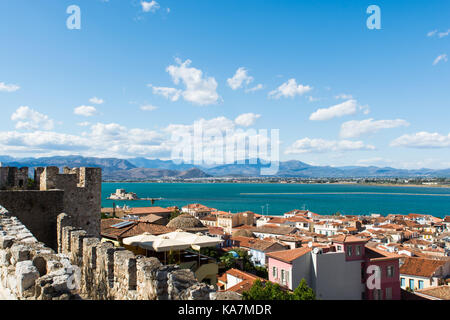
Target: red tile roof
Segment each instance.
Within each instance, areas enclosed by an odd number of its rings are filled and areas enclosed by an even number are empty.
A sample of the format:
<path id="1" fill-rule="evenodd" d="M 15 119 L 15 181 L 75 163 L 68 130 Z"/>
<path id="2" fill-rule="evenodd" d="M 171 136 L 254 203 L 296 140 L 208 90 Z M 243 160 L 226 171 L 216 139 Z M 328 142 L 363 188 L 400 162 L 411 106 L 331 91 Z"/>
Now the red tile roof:
<path id="1" fill-rule="evenodd" d="M 365 239 L 351 235 L 345 235 L 341 234 L 334 237 L 330 237 L 330 238 L 333 242 L 342 243 L 351 243 L 366 242 L 369 240 Z"/>
<path id="2" fill-rule="evenodd" d="M 286 250 L 267 253 L 266 256 L 289 263 L 290 263 L 295 260 L 307 253 L 311 251 L 311 248 L 307 247 L 302 247 L 296 249 Z"/>
<path id="3" fill-rule="evenodd" d="M 448 262 L 444 260 L 437 260 L 421 258 L 408 257 L 400 268 L 400 273 L 402 274 L 419 276 L 424 277 L 431 277 L 437 270 L 439 268 Z"/>
<path id="4" fill-rule="evenodd" d="M 160 207 L 136 207 L 130 209 L 130 214 L 135 215 L 139 215 L 156 214 L 161 213 L 165 214 L 169 214 L 173 212 L 172 211 L 168 209 Z"/>

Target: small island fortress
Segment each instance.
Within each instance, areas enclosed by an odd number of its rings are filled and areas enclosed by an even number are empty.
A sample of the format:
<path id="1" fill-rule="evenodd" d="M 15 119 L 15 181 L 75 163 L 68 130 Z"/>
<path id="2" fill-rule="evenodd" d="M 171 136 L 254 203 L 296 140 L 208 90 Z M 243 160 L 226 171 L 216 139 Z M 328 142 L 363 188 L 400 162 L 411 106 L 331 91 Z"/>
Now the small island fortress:
<path id="1" fill-rule="evenodd" d="M 130 192 L 126 192 L 126 190 L 124 189 L 116 189 L 116 192 L 111 194 L 107 199 L 110 200 L 140 200 L 136 193 Z"/>
<path id="2" fill-rule="evenodd" d="M 157 198 L 148 198 L 150 197 L 142 198 L 138 197 L 136 193 L 132 192 L 128 192 L 124 189 L 116 189 L 116 192 L 111 194 L 110 195 L 107 199 L 108 200 L 128 201 L 147 200 L 151 201 L 152 205 L 154 202 L 158 200 L 162 200 L 162 198 L 161 197 Z"/>

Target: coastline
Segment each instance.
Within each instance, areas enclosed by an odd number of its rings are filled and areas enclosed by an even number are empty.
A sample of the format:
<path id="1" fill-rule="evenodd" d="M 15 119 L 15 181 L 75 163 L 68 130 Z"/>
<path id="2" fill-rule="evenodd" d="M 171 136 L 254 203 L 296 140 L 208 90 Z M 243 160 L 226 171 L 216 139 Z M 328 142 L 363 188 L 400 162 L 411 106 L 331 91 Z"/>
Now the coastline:
<path id="1" fill-rule="evenodd" d="M 406 184 L 380 183 L 358 183 L 350 182 L 346 183 L 344 182 L 316 183 L 312 183 L 294 182 L 290 183 L 276 182 L 269 182 L 241 181 L 237 182 L 225 181 L 217 181 L 213 182 L 203 181 L 153 181 L 102 181 L 102 183 L 134 183 L 138 184 L 147 183 L 155 183 L 170 184 L 174 183 L 181 184 L 238 184 L 262 184 L 293 185 L 340 185 L 363 186 L 393 187 L 407 187 L 430 188 L 450 188 L 450 185 L 437 184 L 437 185 Z"/>

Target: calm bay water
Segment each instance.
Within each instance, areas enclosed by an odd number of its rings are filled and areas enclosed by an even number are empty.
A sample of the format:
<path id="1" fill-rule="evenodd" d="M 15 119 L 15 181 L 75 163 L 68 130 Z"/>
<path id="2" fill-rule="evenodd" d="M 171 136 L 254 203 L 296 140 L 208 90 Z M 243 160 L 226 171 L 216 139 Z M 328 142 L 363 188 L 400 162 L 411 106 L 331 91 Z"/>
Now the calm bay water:
<path id="1" fill-rule="evenodd" d="M 200 203 L 224 211 L 238 212 L 248 210 L 261 214 L 279 215 L 294 209 L 307 209 L 320 214 L 332 214 L 338 212 L 345 214 L 365 214 L 378 213 L 385 215 L 392 213 L 402 214 L 415 213 L 429 214 L 439 217 L 450 215 L 450 188 L 398 187 L 347 185 L 283 184 L 231 184 L 221 183 L 217 184 L 203 183 L 102 183 L 102 207 L 112 207 L 113 202 L 121 206 L 125 204 L 131 207 L 141 207 L 150 206 L 150 201 L 115 201 L 105 199 L 118 188 L 123 188 L 130 192 L 135 192 L 140 197 L 164 198 L 164 200 L 158 201 L 154 205 L 163 207 L 172 206 L 181 207 L 190 203 Z"/>

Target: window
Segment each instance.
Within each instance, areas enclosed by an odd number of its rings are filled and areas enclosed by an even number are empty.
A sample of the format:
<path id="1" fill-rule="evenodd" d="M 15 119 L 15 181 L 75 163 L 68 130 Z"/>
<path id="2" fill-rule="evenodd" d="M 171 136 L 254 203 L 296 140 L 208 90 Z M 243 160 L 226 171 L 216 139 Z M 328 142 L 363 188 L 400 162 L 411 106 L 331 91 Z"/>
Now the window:
<path id="1" fill-rule="evenodd" d="M 347 249 L 347 254 L 349 257 L 352 256 L 352 246 L 348 246 Z"/>
<path id="2" fill-rule="evenodd" d="M 424 287 L 424 281 L 423 280 L 419 280 L 419 289 L 423 289 Z"/>
<path id="3" fill-rule="evenodd" d="M 277 272 L 277 268 L 275 267 L 273 267 L 273 278 L 276 279 L 278 275 Z"/>
<path id="4" fill-rule="evenodd" d="M 392 298 L 392 288 L 390 287 L 388 288 L 386 288 L 386 294 L 385 296 L 386 300 L 391 300 Z"/>
<path id="5" fill-rule="evenodd" d="M 361 246 L 357 245 L 359 246 L 356 246 L 356 255 L 359 256 L 361 255 Z"/>
<path id="6" fill-rule="evenodd" d="M 406 282 L 405 279 L 406 278 L 401 278 L 401 287 L 405 287 Z"/>
<path id="7" fill-rule="evenodd" d="M 411 279 L 409 281 L 409 286 L 411 290 L 414 290 L 414 281 L 415 280 Z"/>
<path id="8" fill-rule="evenodd" d="M 387 277 L 393 277 L 394 275 L 394 266 L 387 266 Z"/>
<path id="9" fill-rule="evenodd" d="M 290 277 L 289 272 L 290 271 L 286 271 L 285 274 L 285 279 L 286 277 L 285 282 L 285 284 L 289 286 L 289 280 L 290 282 L 289 275 Z"/>
<path id="10" fill-rule="evenodd" d="M 283 268 L 281 271 L 281 281 L 283 285 L 285 282 L 285 271 Z"/>

